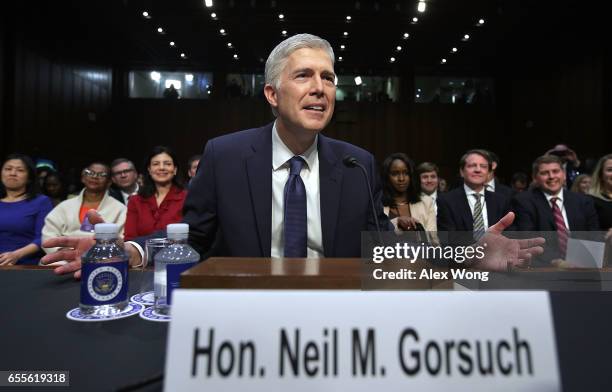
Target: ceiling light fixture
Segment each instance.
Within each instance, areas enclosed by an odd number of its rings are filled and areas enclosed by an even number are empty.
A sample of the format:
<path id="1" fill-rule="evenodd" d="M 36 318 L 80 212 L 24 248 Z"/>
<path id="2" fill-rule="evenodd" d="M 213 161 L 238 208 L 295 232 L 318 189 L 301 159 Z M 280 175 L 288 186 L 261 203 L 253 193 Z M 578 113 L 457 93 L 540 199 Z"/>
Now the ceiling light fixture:
<path id="1" fill-rule="evenodd" d="M 211 7 L 213 6 L 213 1 L 211 0 L 205 0 L 204 2 L 206 7 L 210 8 Z"/>
<path id="2" fill-rule="evenodd" d="M 412 19 L 412 23 L 417 23 L 418 22 L 418 18 L 417 17 L 413 17 Z"/>
<path id="3" fill-rule="evenodd" d="M 452 53 L 455 53 L 459 50 L 455 47 L 454 47 L 451 49 Z"/>
<path id="4" fill-rule="evenodd" d="M 163 34 L 164 32 L 163 28 L 162 27 L 158 27 L 157 30 L 158 33 Z"/>
<path id="5" fill-rule="evenodd" d="M 394 63 L 396 61 L 395 57 L 391 57 L 390 60 L 391 63 Z"/>
<path id="6" fill-rule="evenodd" d="M 355 84 L 358 86 L 362 84 L 362 78 L 360 76 L 356 76 L 354 79 Z"/>
<path id="7" fill-rule="evenodd" d="M 284 20 L 284 13 L 283 15 L 282 13 L 278 15 L 279 20 Z"/>
<path id="8" fill-rule="evenodd" d="M 142 14 L 143 17 L 147 19 L 151 19 L 151 18 L 150 14 L 146 11 L 143 11 Z"/>
<path id="9" fill-rule="evenodd" d="M 405 32 L 403 35 L 403 39 L 408 39 L 410 35 L 408 34 L 410 33 Z"/>
<path id="10" fill-rule="evenodd" d="M 399 52 L 402 50 L 402 47 L 398 45 L 396 48 L 396 51 Z"/>
<path id="11" fill-rule="evenodd" d="M 426 5 L 425 1 L 422 0 L 418 2 L 417 11 L 421 13 L 424 13 L 426 9 Z"/>

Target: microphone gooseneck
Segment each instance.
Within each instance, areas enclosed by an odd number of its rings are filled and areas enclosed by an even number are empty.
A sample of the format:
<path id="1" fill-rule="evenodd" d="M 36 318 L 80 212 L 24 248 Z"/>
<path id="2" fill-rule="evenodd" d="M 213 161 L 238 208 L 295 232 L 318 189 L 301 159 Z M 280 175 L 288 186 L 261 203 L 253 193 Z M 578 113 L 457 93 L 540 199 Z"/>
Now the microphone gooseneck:
<path id="1" fill-rule="evenodd" d="M 370 201 L 371 205 L 372 213 L 373 214 L 379 241 L 382 245 L 382 240 L 380 227 L 378 218 L 373 198 L 373 195 L 371 185 L 366 168 L 353 156 L 346 155 L 343 159 L 344 165 L 350 168 L 359 167 L 363 173 L 366 183 L 368 191 Z"/>

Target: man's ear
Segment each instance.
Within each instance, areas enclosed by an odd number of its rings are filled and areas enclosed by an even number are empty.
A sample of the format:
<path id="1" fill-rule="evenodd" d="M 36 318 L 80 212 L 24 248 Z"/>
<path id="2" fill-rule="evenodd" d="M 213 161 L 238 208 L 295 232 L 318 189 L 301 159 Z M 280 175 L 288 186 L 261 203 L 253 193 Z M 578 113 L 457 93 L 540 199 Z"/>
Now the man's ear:
<path id="1" fill-rule="evenodd" d="M 277 108 L 278 104 L 277 99 L 277 94 L 276 90 L 272 85 L 268 84 L 266 84 L 264 88 L 264 94 L 267 100 L 272 107 Z"/>

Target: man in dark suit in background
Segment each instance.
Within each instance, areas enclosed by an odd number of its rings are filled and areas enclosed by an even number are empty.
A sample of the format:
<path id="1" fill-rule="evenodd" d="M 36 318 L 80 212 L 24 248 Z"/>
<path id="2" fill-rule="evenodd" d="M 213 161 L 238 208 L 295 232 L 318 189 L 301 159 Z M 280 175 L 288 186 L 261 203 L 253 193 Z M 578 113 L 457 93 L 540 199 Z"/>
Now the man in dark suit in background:
<path id="1" fill-rule="evenodd" d="M 535 160 L 532 167 L 533 179 L 536 186 L 529 190 L 517 194 L 512 201 L 512 209 L 516 215 L 514 229 L 521 231 L 547 231 L 555 234 L 547 237 L 547 246 L 543 255 L 539 258 L 540 262 L 549 263 L 556 259 L 564 259 L 567 248 L 567 242 L 571 232 L 595 231 L 599 229 L 598 218 L 591 198 L 581 194 L 564 189 L 566 174 L 563 168 L 561 158 L 554 155 L 544 155 Z"/>
<path id="2" fill-rule="evenodd" d="M 460 158 L 460 174 L 464 182 L 463 186 L 454 189 L 449 192 L 440 194 L 438 201 L 437 227 L 440 232 L 460 231 L 465 232 L 474 232 L 475 237 L 481 237 L 487 229 L 510 211 L 508 199 L 496 193 L 485 191 L 485 185 L 492 167 L 491 159 L 485 150 L 474 149 L 467 152 Z M 444 236 L 442 232 L 441 240 Z"/>

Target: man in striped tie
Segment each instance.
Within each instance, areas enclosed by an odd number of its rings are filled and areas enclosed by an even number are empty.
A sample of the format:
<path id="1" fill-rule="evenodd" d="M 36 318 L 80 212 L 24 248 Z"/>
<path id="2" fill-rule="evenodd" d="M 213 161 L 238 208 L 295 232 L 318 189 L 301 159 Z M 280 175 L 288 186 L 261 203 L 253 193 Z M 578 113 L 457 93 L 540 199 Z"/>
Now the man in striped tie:
<path id="1" fill-rule="evenodd" d="M 595 231 L 599 229 L 598 218 L 592 200 L 587 196 L 564 189 L 566 178 L 561 159 L 554 155 L 545 155 L 536 159 L 533 165 L 533 179 L 536 185 L 533 189 L 517 194 L 512 202 L 512 209 L 516 213 L 515 228 L 521 231 L 537 231 L 548 232 L 546 249 L 539 261 L 545 264 L 558 264 L 566 257 L 568 239 L 571 232 L 578 232 Z"/>

